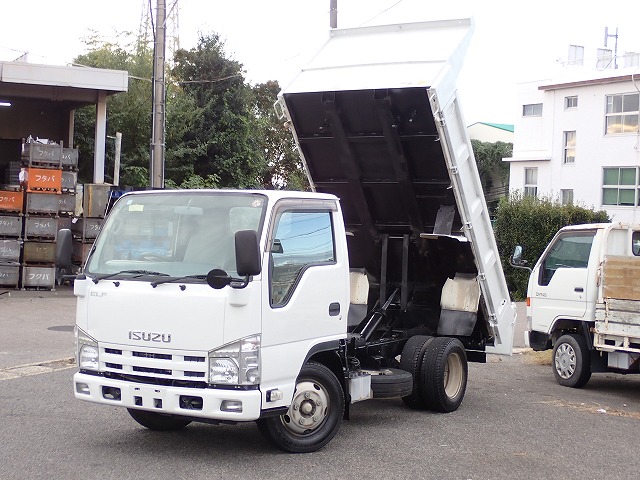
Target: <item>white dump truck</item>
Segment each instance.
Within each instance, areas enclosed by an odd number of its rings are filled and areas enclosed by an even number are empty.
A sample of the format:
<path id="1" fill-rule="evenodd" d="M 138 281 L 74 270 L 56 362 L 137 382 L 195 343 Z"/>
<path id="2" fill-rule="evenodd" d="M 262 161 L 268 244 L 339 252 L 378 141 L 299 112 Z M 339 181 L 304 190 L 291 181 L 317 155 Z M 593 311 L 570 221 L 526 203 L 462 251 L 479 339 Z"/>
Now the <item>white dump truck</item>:
<path id="1" fill-rule="evenodd" d="M 314 192 L 217 190 L 183 191 L 144 191 L 125 194 L 113 205 L 73 291 L 77 298 L 77 372 L 73 379 L 76 398 L 105 405 L 125 407 L 136 422 L 152 430 L 176 430 L 192 422 L 227 423 L 254 421 L 268 440 L 287 452 L 309 452 L 321 448 L 334 436 L 353 403 L 374 398 L 400 398 L 411 408 L 449 412 L 459 408 L 465 393 L 469 361 L 485 361 L 487 353 L 511 354 L 515 308 L 509 297 L 476 166 L 457 97 L 455 78 L 473 26 L 469 19 L 331 31 L 331 39 L 307 67 L 279 94 L 278 105 L 297 142 Z"/>
<path id="2" fill-rule="evenodd" d="M 527 296 L 527 329 L 525 333 L 525 343 L 537 351 L 553 349 L 553 371 L 558 382 L 564 386 L 583 387 L 594 372 L 640 373 L 640 224 L 607 223 L 565 226 L 553 238 L 532 270 L 529 281 Z M 511 262 L 518 267 L 523 265 L 521 248 L 517 247 Z"/>

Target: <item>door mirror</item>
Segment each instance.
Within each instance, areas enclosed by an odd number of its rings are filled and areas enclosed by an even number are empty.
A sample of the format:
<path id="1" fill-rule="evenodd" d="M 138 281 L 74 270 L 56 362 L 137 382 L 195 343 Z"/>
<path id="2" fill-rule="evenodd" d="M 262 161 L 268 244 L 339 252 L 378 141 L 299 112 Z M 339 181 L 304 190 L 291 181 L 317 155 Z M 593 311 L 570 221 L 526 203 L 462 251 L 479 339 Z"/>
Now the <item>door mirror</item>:
<path id="1" fill-rule="evenodd" d="M 232 280 L 230 276 L 223 270 L 219 269 L 214 269 L 209 271 L 206 277 L 207 284 L 214 289 L 221 289 L 230 284 Z"/>
<path id="2" fill-rule="evenodd" d="M 235 234 L 236 267 L 239 276 L 246 277 L 261 274 L 261 259 L 258 239 L 256 231 L 252 230 L 239 230 Z"/>
<path id="3" fill-rule="evenodd" d="M 522 258 L 523 248 L 519 245 L 515 246 L 514 251 L 510 259 L 510 265 L 516 268 L 520 268 L 525 269 L 531 271 L 531 268 L 527 266 L 527 261 Z"/>
<path id="4" fill-rule="evenodd" d="M 522 255 L 523 251 L 522 246 L 519 245 L 515 246 L 511 261 L 512 265 L 516 265 L 519 266 L 523 264 Z"/>

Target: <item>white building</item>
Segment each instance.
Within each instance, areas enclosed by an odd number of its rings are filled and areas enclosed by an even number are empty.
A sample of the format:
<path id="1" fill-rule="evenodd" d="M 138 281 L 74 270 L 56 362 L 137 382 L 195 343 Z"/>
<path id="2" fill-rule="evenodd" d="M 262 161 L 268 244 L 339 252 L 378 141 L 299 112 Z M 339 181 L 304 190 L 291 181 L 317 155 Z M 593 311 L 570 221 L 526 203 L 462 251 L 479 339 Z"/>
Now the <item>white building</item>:
<path id="1" fill-rule="evenodd" d="M 636 67 L 587 72 L 582 69 L 573 69 L 561 79 L 547 80 L 520 84 L 518 94 L 520 113 L 515 122 L 513 156 L 502 160 L 510 162 L 510 191 L 519 190 L 526 195 L 549 196 L 565 203 L 572 202 L 577 205 L 606 211 L 613 221 L 640 222 L 640 134 L 639 130 L 640 94 L 640 69 Z"/>

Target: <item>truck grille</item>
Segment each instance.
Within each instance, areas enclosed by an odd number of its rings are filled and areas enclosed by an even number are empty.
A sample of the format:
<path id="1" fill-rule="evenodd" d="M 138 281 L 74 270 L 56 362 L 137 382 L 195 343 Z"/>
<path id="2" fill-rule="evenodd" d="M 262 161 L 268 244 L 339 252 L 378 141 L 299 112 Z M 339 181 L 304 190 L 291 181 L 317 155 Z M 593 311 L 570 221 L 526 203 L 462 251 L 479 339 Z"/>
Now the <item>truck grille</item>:
<path id="1" fill-rule="evenodd" d="M 170 354 L 137 347 L 133 350 L 119 347 L 102 347 L 100 354 L 100 358 L 103 371 L 126 375 L 133 375 L 142 380 L 146 378 L 149 383 L 154 383 L 159 379 L 172 381 L 205 379 L 207 366 L 206 357 L 199 353 L 172 350 Z"/>

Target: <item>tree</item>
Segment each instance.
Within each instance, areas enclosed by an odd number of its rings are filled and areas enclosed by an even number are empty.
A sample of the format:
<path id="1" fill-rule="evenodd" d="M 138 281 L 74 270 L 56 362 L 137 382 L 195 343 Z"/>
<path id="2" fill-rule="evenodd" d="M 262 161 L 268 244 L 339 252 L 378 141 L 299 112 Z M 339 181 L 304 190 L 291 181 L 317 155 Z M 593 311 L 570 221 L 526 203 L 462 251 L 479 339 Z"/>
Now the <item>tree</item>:
<path id="1" fill-rule="evenodd" d="M 540 198 L 523 196 L 521 192 L 517 191 L 508 196 L 501 199 L 497 209 L 494 230 L 500 256 L 509 288 L 514 298 L 525 298 L 527 289 L 528 271 L 513 268 L 509 264 L 509 259 L 516 245 L 524 246 L 524 256 L 531 266 L 535 264 L 553 236 L 564 226 L 589 223 L 610 222 L 609 217 L 605 211 L 597 211 L 574 205 L 563 205 L 557 200 L 547 197 Z"/>
<path id="2" fill-rule="evenodd" d="M 143 186 L 148 184 L 148 177 L 151 106 L 152 84 L 151 86 L 152 52 L 144 44 L 136 43 L 128 48 L 107 42 L 102 42 L 94 36 L 87 41 L 90 50 L 87 54 L 78 56 L 73 63 L 98 68 L 125 70 L 129 73 L 128 91 L 107 98 L 107 135 L 114 136 L 117 131 L 123 133 L 121 157 L 121 185 Z M 89 106 L 77 110 L 75 116 L 75 131 L 74 142 L 79 151 L 79 182 L 92 182 L 95 121 L 95 107 Z M 107 141 L 105 178 L 108 182 L 112 176 L 114 146 L 113 142 Z M 122 38 L 128 34 L 120 34 Z"/>
<path id="3" fill-rule="evenodd" d="M 266 164 L 258 142 L 259 123 L 253 112 L 253 95 L 251 87 L 245 83 L 241 63 L 225 58 L 224 45 L 217 34 L 200 37 L 197 47 L 187 51 L 182 49 L 176 52 L 171 76 L 188 98 L 180 100 L 182 115 L 177 115 L 175 119 L 189 117 L 190 129 L 183 129 L 179 139 L 177 135 L 167 141 L 166 175 L 179 185 L 193 174 L 205 178 L 210 174 L 217 178 L 221 187 L 249 188 L 259 186 Z M 167 128 L 174 128 L 173 120 L 168 117 Z"/>
<path id="4" fill-rule="evenodd" d="M 291 132 L 285 125 L 283 119 L 278 118 L 274 108 L 274 103 L 280 90 L 279 83 L 273 80 L 253 87 L 255 107 L 255 113 L 261 129 L 261 141 L 266 167 L 260 182 L 263 188 L 272 189 L 309 190 L 309 184 L 302 165 L 302 161 L 298 152 Z"/>
<path id="5" fill-rule="evenodd" d="M 472 146 L 484 193 L 488 204 L 495 209 L 498 198 L 502 196 L 508 191 L 509 179 L 509 164 L 501 159 L 512 156 L 513 147 L 512 143 L 498 142 L 493 143 L 489 142 L 482 142 L 478 140 L 471 140 Z"/>

